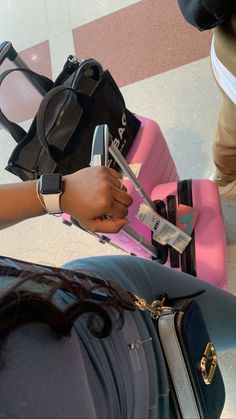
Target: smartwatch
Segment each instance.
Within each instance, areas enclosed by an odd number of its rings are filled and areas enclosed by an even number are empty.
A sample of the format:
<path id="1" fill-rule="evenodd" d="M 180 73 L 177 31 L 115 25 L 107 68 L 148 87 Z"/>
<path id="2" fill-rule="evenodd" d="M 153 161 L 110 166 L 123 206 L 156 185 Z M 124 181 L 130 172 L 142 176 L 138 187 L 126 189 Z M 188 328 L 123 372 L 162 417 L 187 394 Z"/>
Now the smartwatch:
<path id="1" fill-rule="evenodd" d="M 42 174 L 39 180 L 39 191 L 40 197 L 42 197 L 45 207 L 45 208 L 49 214 L 57 214 L 62 213 L 60 203 L 60 197 L 63 191 L 63 188 L 62 175 L 58 173 L 52 173 L 48 174 Z"/>

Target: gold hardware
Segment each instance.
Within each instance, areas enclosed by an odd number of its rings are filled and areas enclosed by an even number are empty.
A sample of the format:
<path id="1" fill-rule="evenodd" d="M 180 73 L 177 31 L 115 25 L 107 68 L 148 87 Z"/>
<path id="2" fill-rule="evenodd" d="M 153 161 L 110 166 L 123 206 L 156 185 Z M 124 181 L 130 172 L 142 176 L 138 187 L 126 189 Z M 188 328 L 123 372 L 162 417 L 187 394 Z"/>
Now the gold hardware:
<path id="1" fill-rule="evenodd" d="M 204 381 L 207 385 L 211 384 L 212 381 L 218 364 L 218 358 L 216 352 L 216 351 L 212 342 L 208 342 L 205 349 L 203 356 L 201 360 L 200 367 L 201 373 Z"/>
<path id="2" fill-rule="evenodd" d="M 161 300 L 154 300 L 150 305 L 145 299 L 141 298 L 135 294 L 133 294 L 135 301 L 134 301 L 137 308 L 143 311 L 147 311 L 153 319 L 157 320 L 160 316 L 171 313 L 175 311 L 175 309 L 171 307 L 164 306 L 165 297 Z"/>

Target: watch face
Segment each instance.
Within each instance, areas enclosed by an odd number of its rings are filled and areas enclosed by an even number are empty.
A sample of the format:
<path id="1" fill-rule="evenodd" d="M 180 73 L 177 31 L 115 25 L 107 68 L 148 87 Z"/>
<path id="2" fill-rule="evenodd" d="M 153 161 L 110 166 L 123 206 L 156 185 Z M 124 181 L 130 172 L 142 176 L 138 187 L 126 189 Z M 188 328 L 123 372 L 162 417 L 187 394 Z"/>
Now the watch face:
<path id="1" fill-rule="evenodd" d="M 51 174 L 45 174 L 40 177 L 40 193 L 43 194 L 56 194 L 62 192 L 62 178 L 61 174 L 55 173 Z"/>

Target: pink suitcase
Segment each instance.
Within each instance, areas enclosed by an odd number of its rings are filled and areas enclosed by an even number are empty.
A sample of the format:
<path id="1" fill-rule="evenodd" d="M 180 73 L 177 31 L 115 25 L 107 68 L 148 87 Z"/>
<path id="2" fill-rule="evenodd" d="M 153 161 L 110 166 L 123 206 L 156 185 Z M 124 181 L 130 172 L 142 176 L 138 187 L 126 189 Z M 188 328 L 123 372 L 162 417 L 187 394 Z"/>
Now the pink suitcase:
<path id="1" fill-rule="evenodd" d="M 142 172 L 140 170 L 139 180 L 131 173 L 129 167 L 114 145 L 110 142 L 109 150 L 122 169 L 128 175 L 129 180 L 125 181 L 127 189 L 134 196 L 134 201 L 129 210 L 129 217 L 131 221 L 128 227 L 116 234 L 106 235 L 112 243 L 129 252 L 139 256 L 153 258 L 167 266 L 181 270 L 222 288 L 226 288 L 227 282 L 227 271 L 226 244 L 223 220 L 218 190 L 215 184 L 208 180 L 186 180 L 163 183 L 155 186 L 149 196 L 143 187 L 147 180 L 146 176 L 141 177 Z M 173 224 L 177 224 L 181 221 L 182 227 L 187 234 L 192 236 L 192 240 L 181 254 L 168 245 L 161 245 L 153 239 L 153 234 L 150 228 L 140 222 L 136 216 L 139 208 L 143 201 L 154 209 L 161 215 Z M 94 136 L 94 142 L 108 144 L 103 138 L 109 137 L 106 126 L 100 126 Z M 193 216 L 194 211 L 198 216 L 192 232 Z M 187 216 L 183 217 L 183 211 L 180 215 L 180 210 L 187 210 Z M 96 153 L 104 150 L 96 148 Z"/>
<path id="2" fill-rule="evenodd" d="M 170 153 L 169 149 L 158 124 L 152 120 L 142 116 L 138 116 L 141 122 L 140 128 L 133 145 L 126 158 L 127 163 L 132 165 L 132 168 L 139 166 L 139 172 L 135 174 L 138 180 L 149 197 L 154 187 L 159 184 L 178 180 L 178 176 L 175 164 Z M 122 231 L 117 234 L 106 234 L 106 238 L 113 244 L 132 254 L 143 257 L 150 257 L 150 253 L 147 253 L 143 247 L 136 243 L 144 240 L 138 235 L 146 231 L 144 226 L 137 226 L 137 241 L 131 239 Z M 133 182 L 127 178 L 123 182 L 126 187 L 128 192 L 133 197 L 133 204 L 129 211 L 129 218 L 133 220 L 130 226 L 136 228 L 135 215 L 142 201 L 142 197 L 135 189 Z"/>
<path id="3" fill-rule="evenodd" d="M 139 173 L 135 172 L 139 181 L 142 185 L 149 196 L 151 195 L 151 192 L 155 186 L 161 183 L 176 181 L 178 180 L 178 176 L 175 164 L 173 160 L 166 142 L 158 124 L 152 120 L 142 116 L 136 115 L 140 120 L 141 124 L 139 130 L 131 149 L 126 157 L 126 161 L 130 164 L 132 164 L 132 169 L 139 167 Z M 133 240 L 130 239 L 123 231 L 116 235 L 110 235 L 106 234 L 102 239 L 99 235 L 94 234 L 103 242 L 109 241 L 111 245 L 117 246 L 129 253 L 136 254 L 143 257 L 150 257 L 150 254 L 148 253 Z M 133 219 L 142 201 L 142 199 L 139 194 L 135 189 L 133 183 L 128 179 L 123 181 L 130 195 L 132 196 L 134 201 L 132 207 L 131 207 L 129 216 Z M 63 222 L 68 225 L 71 225 L 71 219 L 67 214 L 63 214 Z"/>
<path id="4" fill-rule="evenodd" d="M 188 273 L 214 285 L 223 288 L 227 288 L 227 258 L 225 233 L 220 201 L 217 187 L 214 183 L 208 180 L 192 180 L 192 206 L 200 212 L 193 233 L 193 238 L 183 254 L 181 255 L 171 247 L 159 245 L 152 240 L 152 233 L 150 229 L 144 225 L 135 217 L 136 211 L 136 203 L 130 208 L 129 217 L 131 220 L 129 227 L 140 235 L 140 241 L 151 243 L 157 245 L 158 251 L 158 261 L 165 265 Z M 143 247 L 134 242 L 133 238 L 128 236 L 123 230 L 117 234 L 108 236 L 114 244 L 129 252 L 142 257 L 153 257 L 150 253 L 145 251 Z M 177 181 L 156 186 L 151 193 L 151 200 L 160 204 L 161 200 L 166 204 L 167 200 L 167 196 L 176 197 L 176 204 L 181 203 L 188 204 L 183 200 L 178 202 L 177 191 Z M 163 211 L 157 211 L 160 215 L 164 216 Z"/>
<path id="5" fill-rule="evenodd" d="M 200 212 L 193 232 L 194 236 L 188 247 L 182 255 L 177 254 L 172 257 L 172 267 L 175 267 L 175 256 L 177 256 L 177 264 L 180 263 L 178 269 L 189 273 L 201 279 L 211 283 L 222 288 L 227 288 L 227 261 L 226 242 L 224 224 L 218 190 L 215 184 L 209 180 L 192 180 L 192 206 Z M 188 204 L 184 197 L 181 199 L 177 192 L 177 182 L 158 185 L 153 190 L 151 196 L 151 200 L 162 200 L 167 204 L 167 196 L 175 196 L 177 205 L 181 203 Z M 171 267 L 171 252 L 175 253 L 174 249 L 169 249 L 166 265 Z M 192 259 L 191 256 L 191 249 L 192 251 Z"/>
<path id="6" fill-rule="evenodd" d="M 141 192 L 142 187 L 147 185 L 149 180 L 141 169 L 139 176 L 139 181 L 141 184 L 136 185 L 136 178 L 132 176 L 124 182 L 129 192 L 134 197 L 134 201 L 129 210 L 129 217 L 131 221 L 128 227 L 116 234 L 106 234 L 106 240 L 131 254 L 143 257 L 153 258 L 166 265 L 183 271 L 198 277 L 219 287 L 226 288 L 227 280 L 226 242 L 225 237 L 223 220 L 218 190 L 215 184 L 208 180 L 193 180 L 177 181 L 156 185 L 150 193 L 144 194 L 148 191 L 146 187 L 143 196 Z M 184 204 L 194 208 L 199 214 L 192 236 L 192 240 L 185 250 L 181 255 L 171 247 L 167 246 L 163 246 L 152 240 L 152 233 L 150 229 L 136 218 L 136 214 L 140 206 L 143 202 L 143 197 L 148 205 L 155 203 L 155 210 L 170 221 L 174 225 L 176 222 L 176 216 L 175 212 L 179 210 L 178 204 Z M 111 146 L 108 151 L 115 153 L 112 157 L 116 157 L 124 173 L 130 172 L 129 168 L 124 160 L 116 148 Z M 152 168 L 149 172 L 150 177 L 158 171 L 158 164 L 156 164 L 156 170 Z M 137 148 L 129 161 L 139 162 L 133 156 L 137 156 Z M 174 205 L 176 207 L 173 212 Z"/>
<path id="7" fill-rule="evenodd" d="M 136 115 L 140 120 L 142 122 L 134 143 L 131 148 L 131 149 L 126 157 L 126 161 L 130 164 L 134 165 L 140 165 L 140 170 L 137 176 L 139 181 L 145 189 L 146 193 L 150 195 L 154 187 L 158 184 L 178 180 L 178 176 L 175 164 L 170 153 L 169 149 L 158 124 L 152 120 L 144 117 Z M 140 198 L 134 188 L 134 185 L 128 179 L 125 183 L 129 192 L 135 200 L 138 200 L 137 205 L 135 201 L 135 207 L 139 204 Z"/>

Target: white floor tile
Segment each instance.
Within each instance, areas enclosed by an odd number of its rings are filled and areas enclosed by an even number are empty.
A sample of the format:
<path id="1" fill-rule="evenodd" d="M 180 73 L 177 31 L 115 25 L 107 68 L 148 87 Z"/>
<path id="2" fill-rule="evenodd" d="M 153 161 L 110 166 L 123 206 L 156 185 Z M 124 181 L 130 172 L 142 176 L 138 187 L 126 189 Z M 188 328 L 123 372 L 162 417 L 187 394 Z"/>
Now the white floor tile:
<path id="1" fill-rule="evenodd" d="M 0 19 L 1 23 L 0 28 L 0 42 L 7 41 L 11 41 L 17 51 L 30 47 L 35 44 L 39 43 L 48 39 L 48 25 L 46 9 L 46 0 L 0 0 L 0 5 L 1 15 Z"/>
<path id="2" fill-rule="evenodd" d="M 181 178 L 202 178 L 209 177 L 213 170 L 211 154 L 211 139 L 221 100 L 220 96 L 210 72 L 210 66 L 208 58 L 198 61 L 141 81 L 128 86 L 122 89 L 126 100 L 127 107 L 137 113 L 149 117 L 159 123 L 174 158 L 179 173 Z"/>
<path id="3" fill-rule="evenodd" d="M 49 43 L 50 47 L 51 59 L 52 72 L 53 80 L 57 77 L 62 70 L 65 63 L 69 55 L 74 55 L 75 53 L 73 41 L 72 33 L 69 29 L 69 31 L 63 31 L 57 34 L 53 32 L 50 36 L 50 40 Z"/>
<path id="4" fill-rule="evenodd" d="M 71 20 L 72 27 L 73 29 L 77 27 L 85 24 L 89 22 L 116 11 L 129 6 L 140 1 L 140 0 L 96 0 L 68 0 L 69 8 L 70 8 Z"/>

